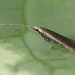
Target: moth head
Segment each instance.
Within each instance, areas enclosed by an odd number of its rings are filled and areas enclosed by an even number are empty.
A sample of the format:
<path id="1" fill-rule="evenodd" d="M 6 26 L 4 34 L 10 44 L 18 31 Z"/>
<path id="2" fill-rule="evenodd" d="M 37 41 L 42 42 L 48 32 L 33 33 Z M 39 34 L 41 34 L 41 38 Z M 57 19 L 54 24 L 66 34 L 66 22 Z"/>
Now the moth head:
<path id="1" fill-rule="evenodd" d="M 34 26 L 31 28 L 40 33 L 42 32 L 42 31 L 41 27 Z"/>

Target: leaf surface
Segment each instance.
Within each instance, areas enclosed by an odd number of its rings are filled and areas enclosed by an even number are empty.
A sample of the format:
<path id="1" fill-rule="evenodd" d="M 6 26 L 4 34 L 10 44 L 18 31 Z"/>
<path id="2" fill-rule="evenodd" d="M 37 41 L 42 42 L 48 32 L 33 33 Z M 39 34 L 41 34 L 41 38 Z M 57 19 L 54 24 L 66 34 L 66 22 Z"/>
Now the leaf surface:
<path id="1" fill-rule="evenodd" d="M 74 75 L 75 73 L 75 53 L 72 53 L 63 47 L 58 45 L 59 44 L 53 43 L 48 43 L 36 32 L 32 30 L 32 29 L 25 26 L 19 25 L 13 25 L 16 24 L 20 24 L 34 26 L 42 26 L 48 28 L 57 32 L 63 35 L 72 39 L 75 39 L 74 30 L 75 32 L 75 0 L 0 0 L 0 71 L 0 75 L 61 75 Z M 52 45 L 53 48 L 48 47 L 52 44 Z M 12 25 L 7 25 L 9 24 L 14 24 Z M 2 24 L 7 24 L 5 25 L 1 25 Z"/>

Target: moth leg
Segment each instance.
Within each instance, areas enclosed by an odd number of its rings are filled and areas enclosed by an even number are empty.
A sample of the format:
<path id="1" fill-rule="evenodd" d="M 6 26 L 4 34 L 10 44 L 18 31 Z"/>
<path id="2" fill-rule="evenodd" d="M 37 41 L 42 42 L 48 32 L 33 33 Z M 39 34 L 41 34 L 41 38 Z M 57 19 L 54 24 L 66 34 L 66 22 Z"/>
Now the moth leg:
<path id="1" fill-rule="evenodd" d="M 52 48 L 52 45 L 49 45 L 50 48 Z"/>
<path id="2" fill-rule="evenodd" d="M 59 45 L 61 46 L 60 42 Z"/>
<path id="3" fill-rule="evenodd" d="M 53 42 L 57 44 L 60 46 L 62 46 L 62 44 L 55 41 Z"/>

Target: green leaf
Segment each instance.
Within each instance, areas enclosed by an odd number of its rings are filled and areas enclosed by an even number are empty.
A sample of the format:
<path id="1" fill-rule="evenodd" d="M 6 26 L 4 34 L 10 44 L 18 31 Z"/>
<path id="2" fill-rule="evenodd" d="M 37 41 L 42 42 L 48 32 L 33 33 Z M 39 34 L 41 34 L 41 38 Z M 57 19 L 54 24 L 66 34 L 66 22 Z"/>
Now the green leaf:
<path id="1" fill-rule="evenodd" d="M 75 39 L 74 30 L 75 32 L 75 15 L 74 17 L 75 11 L 75 0 L 0 0 L 0 75 L 61 75 L 75 75 L 75 54 L 70 52 L 66 49 L 65 48 L 54 43 L 47 43 L 38 33 L 32 30 L 32 29 L 25 26 L 23 25 L 25 25 L 34 26 L 42 26 L 57 32 L 63 35 L 72 39 Z M 52 44 L 52 47 L 54 48 L 49 48 L 50 44 Z M 17 26 L 13 24 L 18 24 Z M 12 24 L 14 25 L 8 25 L 10 24 Z M 19 24 L 24 24 L 22 25 L 20 25 Z M 7 25 L 2 25 L 5 24 Z"/>

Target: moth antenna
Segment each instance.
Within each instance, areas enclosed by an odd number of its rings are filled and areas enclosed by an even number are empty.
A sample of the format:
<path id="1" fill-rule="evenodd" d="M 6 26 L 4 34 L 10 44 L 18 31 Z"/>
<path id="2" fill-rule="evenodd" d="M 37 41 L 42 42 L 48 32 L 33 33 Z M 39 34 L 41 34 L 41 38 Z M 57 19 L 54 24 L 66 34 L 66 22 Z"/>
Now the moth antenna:
<path id="1" fill-rule="evenodd" d="M 33 26 L 21 24 L 0 24 L 1 25 L 7 25 L 14 26 L 12 25 L 17 26 L 25 26 L 31 28 Z"/>

